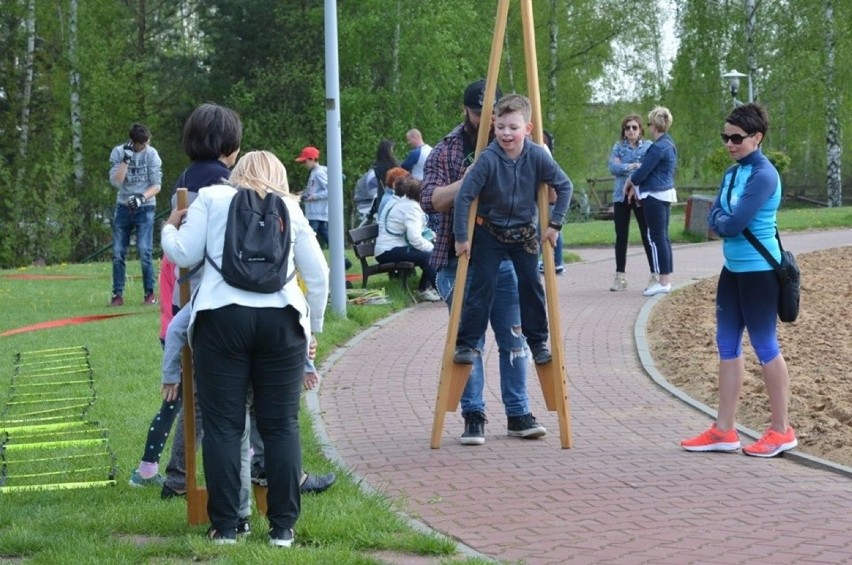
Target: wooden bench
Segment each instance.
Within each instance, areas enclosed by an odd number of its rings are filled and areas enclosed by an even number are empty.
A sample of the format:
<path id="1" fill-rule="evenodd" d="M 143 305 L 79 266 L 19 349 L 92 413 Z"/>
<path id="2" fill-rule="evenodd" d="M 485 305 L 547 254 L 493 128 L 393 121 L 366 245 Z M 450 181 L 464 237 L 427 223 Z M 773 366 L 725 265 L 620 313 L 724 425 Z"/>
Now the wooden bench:
<path id="1" fill-rule="evenodd" d="M 408 286 L 408 278 L 415 268 L 415 264 L 409 261 L 386 263 L 379 263 L 374 260 L 375 241 L 378 236 L 379 224 L 372 224 L 348 230 L 348 237 L 356 256 L 360 260 L 362 275 L 362 288 L 366 288 L 369 277 L 378 274 L 399 275 L 404 289 L 414 298 Z"/>

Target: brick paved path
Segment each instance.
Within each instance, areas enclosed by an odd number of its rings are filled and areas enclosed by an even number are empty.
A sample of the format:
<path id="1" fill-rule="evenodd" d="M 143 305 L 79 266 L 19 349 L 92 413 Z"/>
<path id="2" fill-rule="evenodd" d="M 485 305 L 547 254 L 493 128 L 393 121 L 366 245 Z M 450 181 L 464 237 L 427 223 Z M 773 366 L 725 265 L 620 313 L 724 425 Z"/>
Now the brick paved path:
<path id="1" fill-rule="evenodd" d="M 677 442 L 709 425 L 709 418 L 668 393 L 649 378 L 637 354 L 634 326 L 648 300 L 639 291 L 646 280 L 646 263 L 638 250 L 631 250 L 628 262 L 631 290 L 622 294 L 609 292 L 613 268 L 610 250 L 581 250 L 585 262 L 569 266 L 558 282 L 567 365 L 574 448 L 560 449 L 556 413 L 546 412 L 535 372 L 530 370 L 530 393 L 534 415 L 549 429 L 548 437 L 534 442 L 507 437 L 497 375 L 497 355 L 490 338 L 486 352 L 488 422 L 484 447 L 463 447 L 457 442 L 463 426 L 460 412 L 447 414 L 441 450 L 428 448 L 448 313 L 443 304 L 421 304 L 379 324 L 335 355 L 319 393 L 320 429 L 341 461 L 368 485 L 393 497 L 408 515 L 495 560 L 533 564 L 580 563 L 596 564 L 781 563 L 852 563 L 852 479 L 844 475 L 805 466 L 782 458 L 763 460 L 735 454 L 693 454 L 682 451 Z M 675 283 L 717 274 L 723 261 L 719 242 L 675 248 Z M 785 247 L 797 253 L 852 244 L 852 230 L 784 235 Z"/>

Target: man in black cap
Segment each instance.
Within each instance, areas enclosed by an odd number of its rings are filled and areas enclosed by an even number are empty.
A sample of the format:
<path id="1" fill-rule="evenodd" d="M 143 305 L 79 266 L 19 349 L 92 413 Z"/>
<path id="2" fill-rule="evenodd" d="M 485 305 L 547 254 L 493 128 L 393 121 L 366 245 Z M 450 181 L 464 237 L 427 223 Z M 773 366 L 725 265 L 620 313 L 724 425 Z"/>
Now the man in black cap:
<path id="1" fill-rule="evenodd" d="M 459 190 L 465 170 L 473 163 L 482 110 L 485 100 L 485 79 L 470 84 L 465 90 L 463 100 L 464 121 L 443 138 L 433 149 L 425 164 L 420 206 L 428 214 L 439 214 L 440 222 L 437 227 L 430 264 L 438 271 L 437 282 L 438 291 L 447 302 L 451 303 L 457 265 L 452 227 L 454 199 Z M 517 280 L 511 261 L 505 259 L 500 266 L 495 297 L 489 317 L 498 347 L 502 398 L 508 422 L 507 432 L 510 436 L 531 439 L 543 437 L 547 430 L 538 423 L 530 411 L 526 385 L 528 350 L 521 330 Z M 477 355 L 461 400 L 462 414 L 465 421 L 465 429 L 461 439 L 462 445 L 483 445 L 485 440 L 484 372 L 481 356 Z M 492 106 L 502 95 L 498 86 L 495 99 L 488 101 Z M 484 345 L 484 334 L 480 339 L 477 349 L 481 353 Z"/>

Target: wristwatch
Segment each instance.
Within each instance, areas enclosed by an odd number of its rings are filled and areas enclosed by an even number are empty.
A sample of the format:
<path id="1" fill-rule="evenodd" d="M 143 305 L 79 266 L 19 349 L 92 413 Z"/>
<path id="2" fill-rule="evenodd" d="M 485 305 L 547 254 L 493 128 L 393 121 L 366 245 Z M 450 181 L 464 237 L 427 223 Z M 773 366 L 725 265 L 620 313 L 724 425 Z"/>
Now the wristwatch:
<path id="1" fill-rule="evenodd" d="M 559 224 L 551 221 L 547 226 L 558 231 L 561 230 L 562 226 L 562 224 Z"/>

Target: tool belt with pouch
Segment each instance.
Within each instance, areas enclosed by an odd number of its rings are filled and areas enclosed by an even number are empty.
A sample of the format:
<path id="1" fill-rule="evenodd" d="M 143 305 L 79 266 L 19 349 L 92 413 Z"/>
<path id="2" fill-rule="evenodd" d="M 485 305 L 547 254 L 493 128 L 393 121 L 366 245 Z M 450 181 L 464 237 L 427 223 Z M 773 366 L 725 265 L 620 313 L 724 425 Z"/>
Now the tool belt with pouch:
<path id="1" fill-rule="evenodd" d="M 509 228 L 498 227 L 487 219 L 481 216 L 476 216 L 476 224 L 484 228 L 501 243 L 508 244 L 521 244 L 528 253 L 538 255 L 539 251 L 539 241 L 538 232 L 534 224 L 527 225 Z"/>

